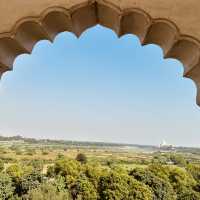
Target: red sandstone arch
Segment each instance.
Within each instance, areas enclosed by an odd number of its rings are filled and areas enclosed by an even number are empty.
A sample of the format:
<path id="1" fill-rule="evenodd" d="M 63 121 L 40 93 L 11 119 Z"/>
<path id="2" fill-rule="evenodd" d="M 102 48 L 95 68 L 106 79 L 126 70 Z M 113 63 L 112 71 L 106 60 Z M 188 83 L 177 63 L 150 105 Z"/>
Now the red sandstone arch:
<path id="1" fill-rule="evenodd" d="M 98 1 L 91 1 L 82 3 L 78 3 L 78 1 L 67 9 L 65 6 L 57 6 L 49 7 L 41 12 L 39 16 L 27 16 L 16 21 L 10 31 L 5 33 L 0 33 L 0 76 L 5 72 L 11 70 L 15 58 L 19 55 L 25 53 L 31 53 L 34 46 L 38 41 L 45 39 L 52 41 L 57 34 L 64 31 L 69 31 L 74 33 L 78 37 L 88 28 L 99 24 L 109 28 L 116 32 L 119 37 L 125 34 L 131 33 L 138 36 L 143 46 L 151 43 L 159 45 L 163 50 L 164 58 L 175 58 L 181 61 L 184 67 L 184 76 L 193 79 L 197 86 L 197 104 L 200 105 L 200 42 L 195 38 L 189 35 L 182 34 L 178 27 L 170 20 L 166 18 L 154 18 L 140 8 L 132 6 L 124 8 L 119 5 L 104 1 Z"/>

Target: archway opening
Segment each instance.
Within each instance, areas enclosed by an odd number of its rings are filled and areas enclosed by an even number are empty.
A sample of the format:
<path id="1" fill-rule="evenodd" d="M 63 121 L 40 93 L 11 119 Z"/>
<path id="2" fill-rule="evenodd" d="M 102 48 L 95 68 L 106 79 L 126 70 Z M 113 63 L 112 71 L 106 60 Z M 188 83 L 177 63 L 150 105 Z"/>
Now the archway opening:
<path id="1" fill-rule="evenodd" d="M 4 90 L 1 94 L 1 111 L 2 132 L 17 134 L 24 134 L 28 136 L 44 137 L 50 134 L 52 138 L 57 138 L 108 141 L 158 144 L 163 138 L 172 143 L 177 143 L 195 145 L 197 135 L 198 123 L 199 116 L 197 108 L 194 103 L 196 92 L 191 81 L 186 79 L 182 80 L 183 69 L 181 63 L 173 59 L 163 60 L 162 51 L 158 46 L 152 45 L 141 47 L 137 38 L 131 35 L 127 35 L 119 39 L 111 30 L 98 26 L 87 31 L 78 39 L 70 33 L 63 33 L 57 36 L 53 45 L 46 41 L 39 42 L 34 49 L 32 55 L 23 55 L 17 58 L 14 65 L 14 72 L 3 76 L 1 86 Z M 188 135 L 189 130 L 195 131 Z"/>

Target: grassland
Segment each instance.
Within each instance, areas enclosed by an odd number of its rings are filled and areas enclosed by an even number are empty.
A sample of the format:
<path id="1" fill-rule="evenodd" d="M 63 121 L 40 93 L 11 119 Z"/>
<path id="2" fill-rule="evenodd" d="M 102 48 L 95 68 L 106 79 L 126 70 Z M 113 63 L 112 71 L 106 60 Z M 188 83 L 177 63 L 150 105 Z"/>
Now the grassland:
<path id="1" fill-rule="evenodd" d="M 121 144 L 92 143 L 84 142 L 75 142 L 43 140 L 27 139 L 23 140 L 24 138 L 19 137 L 15 140 L 7 138 L 7 140 L 3 140 L 0 143 L 0 159 L 5 161 L 5 168 L 11 164 L 16 162 L 29 161 L 35 160 L 42 161 L 45 169 L 50 165 L 60 156 L 73 159 L 80 153 L 87 155 L 88 162 L 93 162 L 99 163 L 104 166 L 112 164 L 116 164 L 121 166 L 127 169 L 131 169 L 139 166 L 144 167 L 148 164 L 154 162 L 159 158 L 159 163 L 163 159 L 165 160 L 162 162 L 170 163 L 165 159 L 170 154 L 177 154 L 182 156 L 186 159 L 194 163 L 200 163 L 200 151 L 198 148 L 195 152 L 193 148 L 178 148 L 172 151 L 163 151 L 157 147 L 147 146 L 129 146 Z M 169 164 L 173 165 L 173 163 Z"/>

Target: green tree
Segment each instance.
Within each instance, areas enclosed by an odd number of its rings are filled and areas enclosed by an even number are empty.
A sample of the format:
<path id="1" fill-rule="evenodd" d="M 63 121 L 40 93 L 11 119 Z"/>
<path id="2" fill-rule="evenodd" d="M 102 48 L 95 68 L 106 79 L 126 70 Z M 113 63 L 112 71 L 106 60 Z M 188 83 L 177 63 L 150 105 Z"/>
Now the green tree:
<path id="1" fill-rule="evenodd" d="M 69 159 L 61 159 L 56 161 L 54 167 L 54 171 L 55 175 L 60 175 L 65 176 L 69 175 L 74 176 L 78 176 L 80 174 L 80 170 L 81 166 L 80 165 L 77 161 Z"/>
<path id="2" fill-rule="evenodd" d="M 21 195 L 21 180 L 23 173 L 22 167 L 18 164 L 13 164 L 6 169 L 6 173 L 11 177 L 13 185 L 15 189 L 14 194 Z"/>
<path id="3" fill-rule="evenodd" d="M 23 172 L 22 167 L 18 164 L 13 164 L 9 166 L 6 170 L 7 174 L 11 177 L 14 178 L 18 178 L 22 176 Z"/>
<path id="4" fill-rule="evenodd" d="M 42 182 L 43 181 L 43 177 L 39 171 L 33 170 L 35 171 L 30 172 L 32 173 L 26 174 L 21 178 L 20 183 L 20 196 L 24 194 L 27 194 L 29 190 L 31 190 L 38 187 Z"/>
<path id="5" fill-rule="evenodd" d="M 200 200 L 200 193 L 199 193 L 195 191 L 191 188 L 189 188 L 182 186 L 181 188 L 180 186 L 177 192 L 177 200 Z"/>
<path id="6" fill-rule="evenodd" d="M 4 163 L 1 159 L 0 161 L 0 171 L 1 173 L 4 169 Z"/>
<path id="7" fill-rule="evenodd" d="M 72 198 L 75 200 L 96 200 L 97 198 L 97 192 L 94 186 L 87 178 L 88 177 L 82 176 L 78 178 L 75 182 L 70 189 Z"/>
<path id="8" fill-rule="evenodd" d="M 181 167 L 185 167 L 187 164 L 187 162 L 183 156 L 179 154 L 170 154 L 170 160 L 176 165 L 180 166 Z"/>
<path id="9" fill-rule="evenodd" d="M 58 153 L 57 158 L 58 160 L 65 159 L 65 157 L 62 153 Z"/>
<path id="10" fill-rule="evenodd" d="M 14 187 L 12 185 L 12 180 L 8 175 L 4 173 L 0 173 L 0 199 L 5 200 L 10 199 L 13 195 L 14 191 Z"/>
<path id="11" fill-rule="evenodd" d="M 65 178 L 61 176 L 57 176 L 54 180 L 53 185 L 55 185 L 55 186 L 59 192 L 68 192 L 67 186 L 66 183 Z"/>
<path id="12" fill-rule="evenodd" d="M 152 163 L 161 164 L 167 164 L 167 163 L 169 160 L 167 156 L 165 155 L 159 154 L 161 153 L 156 153 L 153 158 L 152 161 Z"/>
<path id="13" fill-rule="evenodd" d="M 200 183 L 200 165 L 198 164 L 199 165 L 195 164 L 190 164 L 187 166 L 187 170 L 198 183 Z"/>
<path id="14" fill-rule="evenodd" d="M 169 175 L 169 179 L 175 191 L 179 190 L 179 188 L 184 187 L 194 187 L 196 185 L 196 181 L 194 179 L 191 174 L 188 173 L 185 169 L 178 167 L 174 167 L 170 169 Z"/>
<path id="15" fill-rule="evenodd" d="M 103 171 L 102 167 L 97 163 L 93 164 L 88 164 L 84 165 L 83 172 L 85 175 L 94 186 L 96 190 L 98 187 L 98 185 L 101 174 L 102 176 Z"/>
<path id="16" fill-rule="evenodd" d="M 132 178 L 130 178 L 128 182 L 129 193 L 128 198 L 127 200 L 153 200 L 153 195 L 150 188 L 144 184 Z"/>
<path id="17" fill-rule="evenodd" d="M 51 177 L 52 179 L 55 175 L 55 167 L 53 166 L 48 166 L 47 171 L 47 177 Z"/>
<path id="18" fill-rule="evenodd" d="M 42 171 L 44 164 L 44 160 L 34 159 L 29 161 L 27 161 L 29 162 L 25 165 L 30 166 L 33 168 L 35 169 L 33 170 Z"/>
<path id="19" fill-rule="evenodd" d="M 136 168 L 130 172 L 130 175 L 136 179 L 137 180 L 145 184 L 150 187 L 153 193 L 153 199 L 156 200 L 171 200 L 175 199 L 175 194 L 172 187 L 168 181 L 156 176 L 150 171 L 148 169 Z"/>
<path id="20" fill-rule="evenodd" d="M 70 159 L 61 159 L 56 161 L 54 167 L 54 176 L 60 175 L 61 176 L 65 177 L 65 180 L 68 188 L 70 188 L 74 183 L 81 173 L 82 169 L 80 163 L 78 161 Z"/>
<path id="21" fill-rule="evenodd" d="M 79 153 L 76 158 L 76 160 L 83 164 L 87 163 L 87 156 L 85 154 L 81 153 Z"/>
<path id="22" fill-rule="evenodd" d="M 30 190 L 28 194 L 24 196 L 24 199 L 31 200 L 70 200 L 69 195 L 67 192 L 59 192 L 55 186 L 51 183 L 43 183 L 42 185 L 35 189 Z"/>
<path id="23" fill-rule="evenodd" d="M 149 171 L 155 175 L 156 176 L 157 176 L 162 179 L 166 180 L 166 182 L 169 182 L 169 175 L 170 171 L 169 168 L 170 170 L 169 166 L 164 165 L 160 164 L 152 164 L 148 165 L 148 171 Z"/>
<path id="24" fill-rule="evenodd" d="M 118 173 L 113 170 L 108 173 L 105 174 L 100 177 L 98 190 L 99 194 L 99 198 L 102 200 L 121 200 L 126 199 L 128 200 L 129 193 L 128 184 L 129 177 L 127 175 L 121 174 Z"/>

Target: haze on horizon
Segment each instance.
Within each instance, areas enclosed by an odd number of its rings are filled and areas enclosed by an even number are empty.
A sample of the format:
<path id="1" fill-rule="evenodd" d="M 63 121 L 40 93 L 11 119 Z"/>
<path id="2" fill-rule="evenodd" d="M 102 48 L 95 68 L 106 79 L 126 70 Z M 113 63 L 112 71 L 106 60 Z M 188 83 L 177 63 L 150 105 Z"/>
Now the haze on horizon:
<path id="1" fill-rule="evenodd" d="M 157 45 L 141 46 L 137 37 L 130 35 L 123 36 L 120 40 L 111 30 L 98 26 L 87 30 L 78 40 L 72 33 L 62 33 L 57 36 L 53 44 L 48 41 L 41 41 L 35 47 L 31 55 L 22 55 L 17 58 L 14 64 L 14 71 L 5 74 L 0 83 L 0 134 L 7 135 L 21 135 L 27 137 L 90 141 L 113 142 L 139 144 L 149 144 L 158 145 L 163 139 L 171 144 L 179 146 L 200 146 L 200 109 L 196 104 L 196 86 L 191 80 L 183 78 L 183 67 L 179 61 L 172 59 L 163 60 L 162 51 Z"/>

